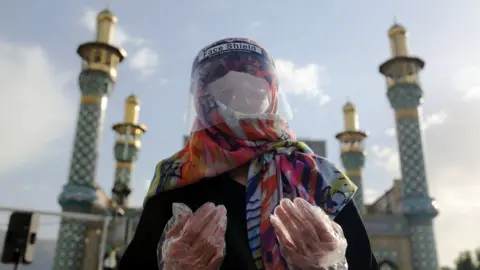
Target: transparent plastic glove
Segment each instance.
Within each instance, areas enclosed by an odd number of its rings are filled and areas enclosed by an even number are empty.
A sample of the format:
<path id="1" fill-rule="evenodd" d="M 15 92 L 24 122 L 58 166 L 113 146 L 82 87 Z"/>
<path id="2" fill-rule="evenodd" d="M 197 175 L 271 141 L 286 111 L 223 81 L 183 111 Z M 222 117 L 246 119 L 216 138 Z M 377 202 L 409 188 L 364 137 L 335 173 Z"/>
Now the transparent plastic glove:
<path id="1" fill-rule="evenodd" d="M 281 251 L 290 269 L 314 270 L 321 269 L 348 269 L 345 257 L 347 243 L 340 226 L 330 219 L 321 208 L 312 205 L 301 198 L 296 198 L 293 202 L 288 199 L 282 199 L 279 206 L 275 208 L 274 213 L 270 218 L 280 245 Z"/>
<path id="2" fill-rule="evenodd" d="M 162 238 L 158 247 L 157 252 L 159 263 L 159 268 L 165 270 L 190 270 L 194 269 L 217 270 L 220 266 L 224 257 L 225 244 L 224 240 L 227 222 L 226 211 L 225 206 L 216 206 L 212 203 L 206 203 L 194 213 L 185 204 L 176 203 L 172 204 L 173 216 L 165 227 Z"/>

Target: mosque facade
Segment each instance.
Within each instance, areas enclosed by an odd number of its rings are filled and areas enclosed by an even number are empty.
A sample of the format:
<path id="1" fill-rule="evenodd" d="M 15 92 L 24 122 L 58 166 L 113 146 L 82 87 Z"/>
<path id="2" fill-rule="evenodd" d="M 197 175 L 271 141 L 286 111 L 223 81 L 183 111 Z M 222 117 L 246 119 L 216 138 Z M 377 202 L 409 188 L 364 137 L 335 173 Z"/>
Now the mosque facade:
<path id="1" fill-rule="evenodd" d="M 78 79 L 81 96 L 69 176 L 58 199 L 62 211 L 69 212 L 110 216 L 114 218 L 107 228 L 104 223 L 68 218 L 62 219 L 58 235 L 53 270 L 92 270 L 103 264 L 104 269 L 115 269 L 115 260 L 119 259 L 127 244 L 132 238 L 142 209 L 129 206 L 128 199 L 131 189 L 132 174 L 141 146 L 142 135 L 147 131 L 147 127 L 139 123 L 140 100 L 133 95 L 126 97 L 124 121 L 111 127 L 117 135 L 114 150 L 116 165 L 113 188 L 110 195 L 96 184 L 95 177 L 100 138 L 104 125 L 103 121 L 109 95 L 112 91 L 117 77 L 116 67 L 126 58 L 126 51 L 112 44 L 113 33 L 117 18 L 108 9 L 98 13 L 96 39 L 79 46 L 77 52 L 82 60 L 82 69 Z M 362 215 L 377 259 L 382 270 L 398 269 L 405 270 L 438 270 L 438 261 L 432 221 L 438 213 L 435 202 L 429 195 L 426 175 L 419 110 L 422 92 L 418 75 L 424 64 L 422 59 L 408 55 L 406 28 L 396 23 L 388 31 L 392 56 L 379 67 L 379 72 L 387 78 L 387 96 L 394 113 L 402 179 L 393 181 L 393 186 L 372 204 L 364 204 L 362 172 L 365 162 L 364 143 L 368 136 L 366 132 L 359 130 L 356 107 L 349 102 L 343 107 L 345 130 L 336 135 L 341 147 L 341 160 L 346 173 L 360 189 L 354 199 Z M 303 140 L 319 155 L 327 156 L 325 141 Z"/>

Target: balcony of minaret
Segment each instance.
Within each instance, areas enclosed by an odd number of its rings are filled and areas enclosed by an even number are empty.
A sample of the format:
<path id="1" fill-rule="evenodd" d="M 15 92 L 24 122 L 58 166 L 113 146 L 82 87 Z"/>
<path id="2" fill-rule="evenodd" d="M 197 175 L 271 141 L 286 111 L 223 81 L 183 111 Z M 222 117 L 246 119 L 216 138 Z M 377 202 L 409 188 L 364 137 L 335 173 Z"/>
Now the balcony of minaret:
<path id="1" fill-rule="evenodd" d="M 116 132 L 117 136 L 114 150 L 117 161 L 132 162 L 136 160 L 139 151 L 141 147 L 141 140 L 143 135 L 148 128 L 144 125 L 139 125 L 127 123 L 123 123 L 112 126 Z"/>
<path id="2" fill-rule="evenodd" d="M 398 84 L 415 84 L 420 86 L 420 77 L 419 72 L 424 66 L 423 62 L 419 59 L 408 57 L 395 57 L 385 62 L 381 67 L 384 73 L 389 75 L 386 78 L 386 82 L 388 89 Z"/>
<path id="3" fill-rule="evenodd" d="M 340 134 L 337 135 L 337 139 L 339 139 L 341 150 L 341 152 L 358 152 L 363 153 L 365 148 L 364 140 L 366 136 L 367 135 L 363 132 L 357 131 L 353 131 L 349 132 L 344 132 Z"/>
<path id="4" fill-rule="evenodd" d="M 91 44 L 90 48 L 86 49 L 82 52 L 85 57 L 82 63 L 82 70 L 96 70 L 104 72 L 108 74 L 115 80 L 117 76 L 117 71 L 116 67 L 123 59 L 120 53 L 113 51 L 111 45 L 99 43 L 94 43 L 96 44 Z"/>
<path id="5" fill-rule="evenodd" d="M 352 141 L 348 142 L 340 142 L 341 152 L 359 152 L 363 153 L 364 151 L 364 143 L 362 142 L 355 141 Z"/>

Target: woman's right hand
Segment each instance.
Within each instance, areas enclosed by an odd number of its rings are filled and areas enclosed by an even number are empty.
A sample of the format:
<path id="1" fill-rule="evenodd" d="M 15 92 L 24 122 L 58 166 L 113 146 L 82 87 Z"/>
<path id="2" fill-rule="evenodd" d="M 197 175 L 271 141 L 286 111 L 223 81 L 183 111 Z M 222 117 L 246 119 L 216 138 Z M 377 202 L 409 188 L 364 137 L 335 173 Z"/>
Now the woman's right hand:
<path id="1" fill-rule="evenodd" d="M 194 213 L 188 212 L 178 219 L 177 221 L 166 234 L 166 239 L 162 246 L 163 270 L 189 270 L 194 269 L 217 270 L 220 266 L 224 257 L 225 241 L 225 234 L 227 222 L 226 210 L 224 206 L 216 206 L 212 203 L 206 203 Z"/>

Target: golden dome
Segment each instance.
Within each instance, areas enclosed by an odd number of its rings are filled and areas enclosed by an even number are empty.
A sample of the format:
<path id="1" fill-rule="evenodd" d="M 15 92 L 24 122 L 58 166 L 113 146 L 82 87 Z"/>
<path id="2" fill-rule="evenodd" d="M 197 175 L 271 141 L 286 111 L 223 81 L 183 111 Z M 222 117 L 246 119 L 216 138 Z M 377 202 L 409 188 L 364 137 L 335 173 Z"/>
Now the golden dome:
<path id="1" fill-rule="evenodd" d="M 138 97 L 133 94 L 132 94 L 126 98 L 126 103 L 129 103 L 138 104 L 136 105 L 140 104 L 140 101 Z"/>
<path id="2" fill-rule="evenodd" d="M 407 29 L 403 26 L 401 24 L 395 23 L 389 28 L 388 33 L 389 37 L 390 36 L 398 34 L 405 34 L 407 31 Z"/>
<path id="3" fill-rule="evenodd" d="M 111 21 L 115 23 L 117 19 L 116 18 L 114 14 L 108 9 L 104 9 L 104 10 L 100 12 L 97 16 L 97 21 L 100 21 L 107 20 Z"/>
<path id="4" fill-rule="evenodd" d="M 349 101 L 343 106 L 343 110 L 344 112 L 351 111 L 355 111 L 356 109 L 354 105 L 350 102 Z"/>

